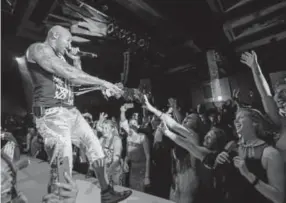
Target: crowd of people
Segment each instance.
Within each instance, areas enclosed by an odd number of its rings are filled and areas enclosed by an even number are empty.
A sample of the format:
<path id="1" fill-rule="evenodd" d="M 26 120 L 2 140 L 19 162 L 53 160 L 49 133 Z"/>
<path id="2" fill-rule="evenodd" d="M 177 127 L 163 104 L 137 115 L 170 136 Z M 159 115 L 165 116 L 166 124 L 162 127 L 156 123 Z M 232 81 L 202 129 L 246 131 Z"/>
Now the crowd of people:
<path id="1" fill-rule="evenodd" d="M 102 193 L 101 202 L 116 202 L 128 198 L 131 194 L 129 190 L 119 193 L 113 190 L 113 185 L 121 185 L 136 190 L 171 200 L 177 203 L 209 203 L 213 202 L 234 203 L 248 202 L 277 203 L 285 203 L 286 160 L 286 75 L 282 76 L 273 89 L 274 95 L 262 72 L 257 60 L 256 52 L 246 52 L 241 55 L 241 62 L 251 68 L 254 80 L 261 97 L 264 109 L 256 109 L 240 100 L 239 92 L 235 91 L 231 99 L 207 109 L 205 105 L 201 104 L 186 113 L 182 111 L 176 98 L 168 99 L 168 109 L 164 111 L 154 105 L 145 94 L 139 109 L 134 107 L 134 103 L 128 102 L 124 103 L 118 111 L 120 116 L 118 117 L 101 112 L 80 113 L 75 109 L 56 107 L 42 117 L 36 114 L 36 125 L 27 129 L 26 144 L 23 151 L 37 157 L 40 152 L 47 152 L 47 159 L 53 166 L 53 160 L 62 155 L 70 157 L 70 170 L 81 162 L 88 162 L 87 175 L 98 177 Z M 10 158 L 5 157 L 5 146 L 2 150 L 1 181 L 1 200 L 8 203 L 12 198 L 25 199 L 24 195 L 17 191 L 15 175 L 10 175 L 9 170 L 13 170 L 13 174 L 17 172 Z M 78 189 L 68 170 L 64 176 L 67 183 L 54 183 L 61 188 L 60 192 L 52 192 L 43 198 L 43 202 L 75 202 Z M 63 145 L 53 146 L 55 140 L 49 139 L 59 133 L 64 138 L 67 129 L 72 129 L 72 134 L 81 133 L 81 137 L 71 137 L 72 147 L 64 152 L 59 151 Z M 72 81 L 78 83 L 94 83 L 91 77 L 86 81 Z M 108 84 L 116 96 L 120 91 Z M 2 131 L 1 138 L 7 137 L 7 133 Z M 39 58 L 35 56 L 33 60 L 38 63 Z M 108 198 L 104 197 L 105 192 L 109 194 Z M 49 146 L 54 147 L 51 154 Z M 107 174 L 107 181 L 102 175 Z M 94 153 L 99 148 L 103 150 Z M 101 165 L 97 160 L 103 160 Z M 102 154 L 99 158 L 94 155 Z M 11 195 L 13 189 L 15 196 Z"/>

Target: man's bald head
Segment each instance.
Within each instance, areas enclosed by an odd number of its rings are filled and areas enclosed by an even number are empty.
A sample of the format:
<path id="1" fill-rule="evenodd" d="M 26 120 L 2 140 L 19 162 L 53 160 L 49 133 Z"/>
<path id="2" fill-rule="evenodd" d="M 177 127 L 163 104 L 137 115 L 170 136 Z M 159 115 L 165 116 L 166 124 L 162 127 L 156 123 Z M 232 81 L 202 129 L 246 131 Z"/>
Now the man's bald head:
<path id="1" fill-rule="evenodd" d="M 68 29 L 58 25 L 57 25 L 55 26 L 54 26 L 49 30 L 47 35 L 46 42 L 59 54 L 64 55 L 68 49 L 69 50 L 71 48 L 72 36 Z"/>
<path id="2" fill-rule="evenodd" d="M 61 26 L 57 25 L 55 26 L 54 26 L 51 28 L 50 29 L 48 32 L 47 37 L 49 39 L 53 38 L 57 38 L 61 36 L 71 36 L 71 34 L 68 29 L 65 28 Z"/>

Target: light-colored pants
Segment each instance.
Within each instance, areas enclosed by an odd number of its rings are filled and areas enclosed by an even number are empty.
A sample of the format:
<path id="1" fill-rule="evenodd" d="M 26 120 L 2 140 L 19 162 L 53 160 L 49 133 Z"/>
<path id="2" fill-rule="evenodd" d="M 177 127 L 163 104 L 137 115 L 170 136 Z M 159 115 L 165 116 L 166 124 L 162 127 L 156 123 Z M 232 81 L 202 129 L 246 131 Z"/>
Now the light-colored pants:
<path id="1" fill-rule="evenodd" d="M 79 111 L 75 108 L 69 109 L 62 107 L 54 107 L 46 110 L 44 116 L 40 118 L 36 118 L 36 126 L 38 131 L 43 138 L 44 139 L 45 149 L 50 159 L 51 164 L 55 157 L 68 157 L 69 161 L 70 175 L 72 171 L 73 159 L 72 144 L 84 150 L 89 161 L 91 163 L 99 159 L 103 159 L 105 156 L 98 138 L 94 133 L 90 126 L 83 117 Z"/>

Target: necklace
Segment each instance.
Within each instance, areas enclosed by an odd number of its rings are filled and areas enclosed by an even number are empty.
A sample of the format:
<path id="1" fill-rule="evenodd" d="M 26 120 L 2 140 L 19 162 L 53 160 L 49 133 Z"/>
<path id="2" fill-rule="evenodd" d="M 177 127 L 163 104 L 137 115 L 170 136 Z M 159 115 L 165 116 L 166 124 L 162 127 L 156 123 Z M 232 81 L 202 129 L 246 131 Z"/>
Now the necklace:
<path id="1" fill-rule="evenodd" d="M 256 152 L 255 154 L 257 148 L 261 147 L 266 145 L 266 142 L 262 140 L 257 139 L 255 140 L 248 140 L 246 141 L 242 139 L 238 142 L 240 155 L 244 158 L 252 158 L 256 157 Z"/>

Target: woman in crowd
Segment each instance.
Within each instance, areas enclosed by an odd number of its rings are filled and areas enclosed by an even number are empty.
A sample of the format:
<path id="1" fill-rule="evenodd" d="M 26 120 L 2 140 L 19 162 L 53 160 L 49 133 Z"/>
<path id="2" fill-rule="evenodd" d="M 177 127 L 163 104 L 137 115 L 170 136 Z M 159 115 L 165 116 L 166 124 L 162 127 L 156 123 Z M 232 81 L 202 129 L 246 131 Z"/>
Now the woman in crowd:
<path id="1" fill-rule="evenodd" d="M 100 138 L 100 142 L 103 148 L 106 157 L 107 175 L 109 176 L 109 180 L 111 184 L 120 185 L 122 185 L 123 181 L 123 168 L 121 159 L 122 149 L 123 149 L 122 144 L 121 138 L 120 138 L 118 130 L 115 123 L 113 121 L 106 119 L 105 114 L 101 113 L 100 116 L 99 121 L 97 126 L 97 130 L 101 132 L 102 136 Z"/>
<path id="2" fill-rule="evenodd" d="M 271 119 L 276 125 L 279 130 L 280 137 L 277 139 L 276 146 L 282 155 L 284 161 L 284 165 L 285 173 L 286 175 L 286 72 L 283 73 L 276 83 L 274 89 L 275 95 L 273 96 L 271 92 L 270 87 L 266 79 L 263 74 L 258 61 L 256 53 L 254 51 L 250 52 L 246 52 L 242 54 L 241 58 L 241 62 L 246 65 L 251 69 L 256 86 L 262 99 L 263 105 L 265 111 Z M 286 185 L 286 178 L 285 183 Z"/>
<path id="3" fill-rule="evenodd" d="M 242 108 L 237 111 L 236 118 L 236 130 L 240 137 L 240 142 L 239 142 L 236 156 L 232 157 L 227 152 L 223 152 L 218 155 L 215 153 L 203 147 L 198 146 L 194 140 L 194 132 L 180 125 L 167 115 L 159 111 L 152 106 L 145 97 L 147 109 L 159 116 L 174 133 L 169 130 L 164 133 L 178 144 L 186 149 L 192 154 L 203 162 L 207 166 L 216 170 L 218 164 L 228 162 L 235 167 L 240 174 L 239 182 L 232 181 L 231 184 L 236 190 L 232 190 L 233 193 L 229 193 L 230 197 L 226 202 L 265 202 L 283 203 L 284 199 L 284 172 L 283 161 L 279 152 L 271 144 L 271 137 L 268 136 L 266 129 L 268 126 L 268 122 L 259 111 L 251 109 Z"/>
<path id="4" fill-rule="evenodd" d="M 218 174 L 213 170 L 201 163 L 199 163 L 197 169 L 199 180 L 200 180 L 199 185 L 198 193 L 196 198 L 196 202 L 212 203 L 213 202 L 222 202 L 223 199 L 222 196 L 221 180 Z M 218 153 L 223 151 L 228 139 L 224 131 L 218 128 L 213 127 L 209 131 L 204 137 L 203 146 L 209 150 L 215 153 Z M 204 195 L 207 194 L 209 195 Z"/>
<path id="5" fill-rule="evenodd" d="M 120 126 L 126 131 L 127 135 L 127 152 L 126 157 L 124 163 L 125 171 L 129 170 L 129 187 L 135 190 L 144 191 L 146 187 L 150 185 L 150 152 L 149 141 L 146 135 L 138 132 L 139 126 L 136 120 L 131 119 L 128 123 L 128 121 L 125 114 L 128 108 L 132 108 L 134 107 L 129 107 L 126 104 L 121 107 Z"/>
<path id="6" fill-rule="evenodd" d="M 170 199 L 178 203 L 182 203 L 186 202 L 190 203 L 194 202 L 195 193 L 197 192 L 198 184 L 198 177 L 196 173 L 196 162 L 195 157 L 183 148 L 177 145 L 176 145 L 172 151 L 172 171 L 173 181 L 170 195 Z M 183 121 L 183 126 L 188 129 L 191 129 L 198 132 L 199 124 L 200 119 L 198 115 L 193 113 L 187 116 Z M 198 136 L 193 139 L 199 144 L 199 138 Z"/>

